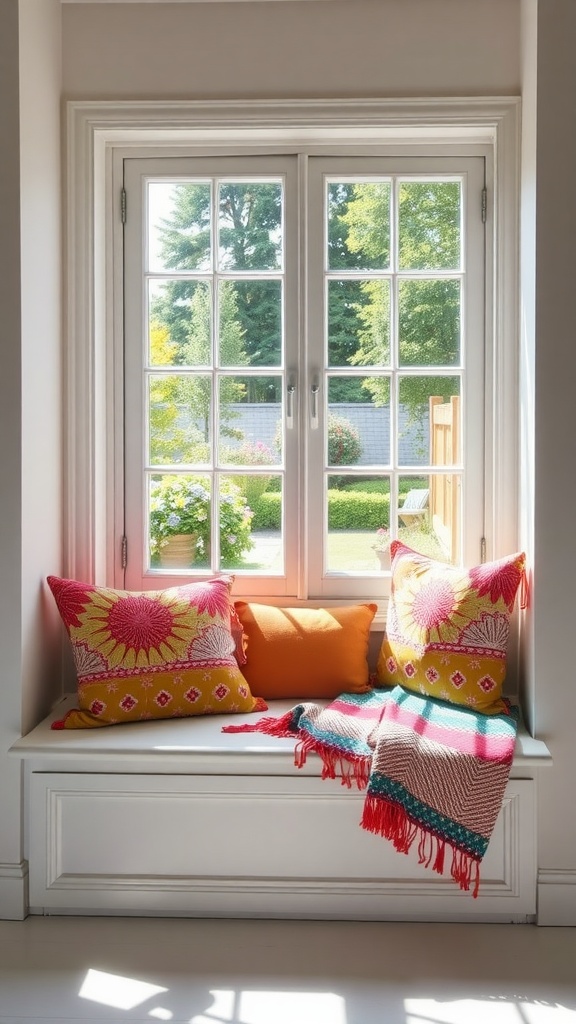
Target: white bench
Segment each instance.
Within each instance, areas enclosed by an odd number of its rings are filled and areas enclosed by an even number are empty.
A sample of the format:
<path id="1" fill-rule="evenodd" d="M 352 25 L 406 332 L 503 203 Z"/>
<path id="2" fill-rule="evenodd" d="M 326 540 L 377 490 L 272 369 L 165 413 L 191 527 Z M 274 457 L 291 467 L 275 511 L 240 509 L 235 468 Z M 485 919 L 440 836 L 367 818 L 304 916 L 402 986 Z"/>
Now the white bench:
<path id="1" fill-rule="evenodd" d="M 460 891 L 450 877 L 440 877 L 418 865 L 416 855 L 400 855 L 388 842 L 359 828 L 363 793 L 320 778 L 320 760 L 312 755 L 302 770 L 293 766 L 293 740 L 271 738 L 257 733 L 223 734 L 222 725 L 239 723 L 236 715 L 149 722 L 89 730 L 50 730 L 50 724 L 76 702 L 72 694 L 56 707 L 53 714 L 13 745 L 10 755 L 23 759 L 26 773 L 26 854 L 29 864 L 29 909 L 32 914 L 99 914 L 228 917 L 276 917 L 392 920 L 531 921 L 536 913 L 535 773 L 551 760 L 546 747 L 521 730 L 502 810 L 482 867 L 482 882 L 478 899 Z M 270 715 L 280 715 L 295 702 L 270 702 Z"/>

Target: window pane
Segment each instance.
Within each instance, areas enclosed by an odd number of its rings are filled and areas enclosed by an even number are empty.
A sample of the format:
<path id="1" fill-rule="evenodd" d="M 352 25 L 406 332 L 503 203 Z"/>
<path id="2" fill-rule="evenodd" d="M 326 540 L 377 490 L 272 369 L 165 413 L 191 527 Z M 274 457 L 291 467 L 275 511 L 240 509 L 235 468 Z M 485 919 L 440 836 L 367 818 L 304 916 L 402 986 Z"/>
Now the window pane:
<path id="1" fill-rule="evenodd" d="M 151 182 L 148 186 L 148 267 L 151 272 L 159 272 L 170 269 L 189 271 L 208 270 L 211 264 L 211 186 L 209 182 L 182 183 L 166 182 Z"/>
<path id="2" fill-rule="evenodd" d="M 279 464 L 281 460 L 282 440 L 282 387 L 281 378 L 276 376 L 256 377 L 227 375 L 220 378 L 219 439 L 219 461 L 224 464 L 265 465 Z"/>
<path id="3" fill-rule="evenodd" d="M 399 354 L 400 366 L 454 366 L 460 363 L 461 300 L 459 280 L 429 280 L 421 281 L 412 280 L 399 282 Z"/>
<path id="4" fill-rule="evenodd" d="M 280 575 L 284 570 L 282 520 L 282 478 L 277 474 L 257 472 L 221 476 L 222 495 L 220 509 L 220 528 L 221 568 L 261 574 Z M 243 511 L 241 519 L 238 513 L 241 504 Z"/>
<path id="5" fill-rule="evenodd" d="M 358 477 L 328 475 L 327 480 L 326 507 L 327 511 L 327 538 L 326 571 L 338 573 L 362 573 L 378 571 L 383 566 L 387 568 L 390 516 L 390 479 L 385 476 Z"/>
<path id="6" fill-rule="evenodd" d="M 245 281 L 222 281 L 219 287 L 219 349 L 221 366 L 279 366 L 282 358 L 282 282 L 275 280 L 270 281 L 254 279 Z"/>
<path id="7" fill-rule="evenodd" d="M 388 377 L 357 378 L 340 376 L 328 378 L 328 410 L 327 431 L 328 465 L 387 465 L 390 461 L 390 382 Z"/>
<path id="8" fill-rule="evenodd" d="M 211 447 L 211 383 L 209 377 L 187 374 L 154 374 L 149 376 L 149 464 L 154 465 L 167 465 L 207 463 L 210 459 Z"/>
<path id="9" fill-rule="evenodd" d="M 219 269 L 235 271 L 253 270 L 266 271 L 283 269 L 282 239 L 282 185 L 278 183 L 234 182 L 222 182 L 219 186 L 218 198 L 219 220 Z"/>
<path id="10" fill-rule="evenodd" d="M 459 182 L 401 182 L 399 189 L 399 265 L 401 270 L 459 269 L 461 262 L 461 187 Z"/>
<path id="11" fill-rule="evenodd" d="M 211 363 L 212 304 L 210 283 L 191 280 L 173 281 L 149 281 L 149 359 L 152 366 L 167 365 L 207 366 Z"/>
<path id="12" fill-rule="evenodd" d="M 456 564 L 460 563 L 462 538 L 461 534 L 462 516 L 462 479 L 460 474 L 451 473 L 449 474 L 433 474 L 430 478 L 431 523 L 435 539 L 441 551 L 439 557 L 443 560 Z"/>
<path id="13" fill-rule="evenodd" d="M 328 280 L 327 318 L 328 336 L 328 357 L 330 366 L 363 365 L 386 366 L 390 361 L 390 283 L 386 280 Z"/>
<path id="14" fill-rule="evenodd" d="M 210 563 L 211 531 L 211 490 L 209 477 L 204 475 L 180 474 L 162 475 L 154 474 L 149 481 L 149 546 L 151 567 L 177 571 L 206 568 Z"/>
<path id="15" fill-rule="evenodd" d="M 390 202 L 391 190 L 389 182 L 330 182 L 327 187 L 328 235 L 327 243 L 328 251 L 327 263 L 329 270 L 385 270 L 390 266 Z"/>
<path id="16" fill-rule="evenodd" d="M 461 457 L 460 440 L 460 381 L 459 377 L 421 376 L 403 376 L 399 382 L 399 407 L 398 462 L 404 465 L 453 465 L 459 462 Z"/>

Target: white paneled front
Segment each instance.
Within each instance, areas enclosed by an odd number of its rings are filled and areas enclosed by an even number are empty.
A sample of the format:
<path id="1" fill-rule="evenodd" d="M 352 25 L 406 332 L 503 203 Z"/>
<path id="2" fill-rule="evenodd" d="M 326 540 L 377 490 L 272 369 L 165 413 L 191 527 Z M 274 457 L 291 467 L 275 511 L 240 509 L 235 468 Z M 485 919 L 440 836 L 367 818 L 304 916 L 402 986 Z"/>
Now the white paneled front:
<path id="1" fill-rule="evenodd" d="M 30 902 L 32 910 L 185 914 L 205 916 L 295 916 L 388 919 L 403 917 L 525 917 L 534 913 L 533 780 L 512 780 L 482 870 L 480 898 L 461 892 L 448 875 L 440 877 L 418 865 L 416 854 L 400 855 L 387 840 L 368 834 L 359 825 L 364 794 L 314 777 L 208 776 L 33 772 L 30 779 Z"/>

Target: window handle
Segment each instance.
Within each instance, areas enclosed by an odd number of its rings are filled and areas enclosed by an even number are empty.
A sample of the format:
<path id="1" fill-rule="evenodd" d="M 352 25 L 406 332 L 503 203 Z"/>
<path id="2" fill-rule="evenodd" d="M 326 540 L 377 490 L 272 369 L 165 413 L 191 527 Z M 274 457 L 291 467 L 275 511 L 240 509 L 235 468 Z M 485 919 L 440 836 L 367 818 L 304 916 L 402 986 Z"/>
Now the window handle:
<path id="1" fill-rule="evenodd" d="M 318 396 L 320 388 L 318 384 L 313 384 L 311 387 L 311 429 L 318 429 Z"/>
<path id="2" fill-rule="evenodd" d="M 294 384 L 290 384 L 287 388 L 287 402 L 286 423 L 287 429 L 292 429 L 294 422 L 294 399 L 296 388 Z"/>

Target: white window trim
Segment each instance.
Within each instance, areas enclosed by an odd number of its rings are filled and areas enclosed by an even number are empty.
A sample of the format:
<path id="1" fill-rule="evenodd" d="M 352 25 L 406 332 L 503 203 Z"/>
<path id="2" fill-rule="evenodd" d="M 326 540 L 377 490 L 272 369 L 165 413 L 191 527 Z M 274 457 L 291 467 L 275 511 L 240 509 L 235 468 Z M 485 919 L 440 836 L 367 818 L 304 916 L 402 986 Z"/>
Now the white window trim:
<path id="1" fill-rule="evenodd" d="M 111 422 L 120 397 L 113 384 L 120 379 L 110 339 L 122 327 L 110 299 L 113 270 L 122 254 L 120 217 L 109 217 L 114 164 L 128 151 L 145 157 L 160 153 L 246 151 L 259 144 L 269 152 L 285 151 L 286 145 L 307 146 L 319 153 L 335 143 L 368 153 L 377 145 L 392 153 L 409 151 L 410 141 L 426 147 L 431 155 L 447 149 L 464 156 L 475 146 L 492 149 L 494 178 L 488 181 L 487 222 L 494 245 L 488 261 L 487 306 L 496 312 L 488 325 L 487 390 L 498 381 L 497 401 L 487 433 L 486 515 L 490 545 L 486 553 L 488 559 L 513 550 L 517 544 L 519 512 L 518 475 L 518 225 L 520 100 L 513 97 L 485 98 L 395 100 L 150 102 L 132 101 L 68 101 L 67 106 L 66 346 L 65 557 L 64 573 L 71 577 L 101 584 L 113 578 L 115 555 L 108 540 L 119 518 L 122 496 L 114 493 Z M 502 448 L 497 441 L 506 431 L 507 444 Z M 498 493 L 498 516 L 492 497 Z"/>

